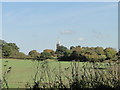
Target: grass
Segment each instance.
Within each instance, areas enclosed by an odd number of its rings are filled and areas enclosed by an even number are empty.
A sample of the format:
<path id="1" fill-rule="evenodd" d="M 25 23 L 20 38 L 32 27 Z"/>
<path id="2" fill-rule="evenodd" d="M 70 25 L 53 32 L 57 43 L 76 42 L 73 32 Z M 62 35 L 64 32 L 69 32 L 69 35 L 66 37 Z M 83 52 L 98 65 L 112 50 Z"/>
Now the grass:
<path id="1" fill-rule="evenodd" d="M 11 88 L 18 88 L 18 87 L 20 88 L 25 87 L 26 82 L 33 83 L 33 77 L 36 71 L 35 70 L 37 63 L 37 61 L 26 60 L 22 60 L 8 59 L 3 59 L 2 63 L 3 67 L 3 73 L 5 70 L 4 71 L 4 66 L 6 63 L 9 68 L 9 66 L 13 68 L 12 69 L 8 76 L 8 81 L 10 89 Z M 51 68 L 58 68 L 59 64 L 58 66 L 59 63 L 57 62 L 51 62 L 49 63 Z M 60 62 L 62 63 L 62 67 L 66 67 L 70 65 L 70 63 L 68 62 Z M 7 63 L 4 61 L 8 61 Z"/>
<path id="2" fill-rule="evenodd" d="M 27 60 L 20 60 L 8 59 L 4 59 L 2 60 L 3 64 L 2 62 L 3 68 L 3 72 L 4 72 L 6 67 L 4 67 L 5 63 L 7 66 L 8 67 L 12 67 L 12 69 L 10 73 L 9 73 L 7 77 L 8 83 L 10 88 L 25 88 L 26 83 L 30 84 L 28 85 L 34 84 L 35 73 L 38 71 L 40 71 L 35 75 L 37 75 L 36 77 L 36 81 L 41 80 L 41 82 L 46 83 L 44 82 L 49 82 L 60 81 L 60 79 L 61 77 L 63 81 L 62 82 L 67 84 L 65 85 L 68 86 L 70 85 L 66 85 L 68 84 L 71 79 L 72 81 L 73 76 L 71 76 L 77 73 L 79 74 L 79 78 L 80 78 L 85 75 L 87 75 L 87 77 L 89 77 L 91 73 L 93 77 L 94 75 L 95 77 L 95 73 L 93 72 L 100 71 L 102 75 L 103 72 L 105 75 L 107 75 L 107 74 L 104 73 L 107 73 L 106 70 L 106 68 L 108 68 L 107 71 L 109 68 L 108 63 L 94 63 L 96 64 L 95 67 L 91 66 L 93 65 L 87 62 L 86 63 L 80 62 L 73 63 L 71 62 L 62 62 L 52 61 L 48 62 L 50 61 L 43 62 L 41 61 L 39 65 L 40 65 L 37 70 L 38 63 L 37 61 Z M 86 68 L 87 69 L 83 69 L 84 65 Z M 99 68 L 104 68 L 102 69 L 98 69 Z M 88 72 L 87 74 L 84 72 Z M 95 68 L 97 69 L 93 69 L 94 68 Z M 42 79 L 39 78 L 41 77 Z M 43 78 L 44 76 L 44 80 Z M 6 62 L 7 61 L 9 62 Z M 48 64 L 45 64 L 46 63 Z"/>

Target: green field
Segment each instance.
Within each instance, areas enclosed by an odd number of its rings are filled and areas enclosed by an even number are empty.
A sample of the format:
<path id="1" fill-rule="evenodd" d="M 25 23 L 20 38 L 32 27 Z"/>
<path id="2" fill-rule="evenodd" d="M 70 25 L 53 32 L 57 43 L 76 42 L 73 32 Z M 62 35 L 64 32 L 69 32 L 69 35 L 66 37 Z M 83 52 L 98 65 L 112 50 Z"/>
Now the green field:
<path id="1" fill-rule="evenodd" d="M 11 71 L 7 76 L 7 80 L 10 88 L 24 88 L 26 83 L 29 82 L 27 83 L 32 84 L 33 82 L 33 78 L 37 70 L 36 67 L 38 66 L 38 62 L 37 61 L 27 60 L 10 59 L 9 59 L 3 59 L 2 62 L 2 67 L 3 71 L 2 69 L 3 73 L 4 73 L 7 67 L 12 67 Z M 53 61 L 49 61 L 48 63 L 47 61 L 48 68 L 47 68 L 51 76 L 49 76 L 53 79 L 54 78 L 55 80 L 55 75 L 57 74 L 61 74 L 58 72 L 61 70 L 59 70 L 61 67 L 62 76 L 65 77 L 65 74 L 67 76 L 71 75 L 72 62 L 63 62 Z M 79 69 L 80 71 L 83 65 L 87 65 L 87 68 L 92 69 L 91 64 L 90 64 L 86 62 L 87 63 L 80 62 L 76 62 L 76 63 L 79 67 Z M 97 67 L 102 68 L 107 68 L 107 63 L 97 63 Z M 43 68 L 40 67 L 38 70 L 42 70 Z M 42 73 L 39 73 L 38 76 L 38 77 L 40 77 L 39 75 L 42 75 Z M 39 63 L 45 63 L 41 61 L 40 61 Z M 39 64 L 42 65 L 44 64 Z M 3 66 L 6 65 L 8 66 Z M 6 62 L 7 61 L 9 62 Z"/>
<path id="2" fill-rule="evenodd" d="M 15 60 L 8 59 L 4 59 L 2 63 L 3 67 L 3 72 L 4 72 L 6 67 L 3 66 L 5 65 L 6 63 L 8 67 L 12 67 L 12 69 L 10 73 L 8 75 L 8 79 L 9 87 L 13 88 L 11 87 L 18 88 L 25 87 L 26 82 L 33 83 L 33 78 L 36 71 L 35 70 L 36 66 L 38 63 L 37 61 L 27 60 L 17 60 L 13 59 Z M 50 67 L 55 68 L 57 69 L 59 65 L 59 62 L 52 62 L 54 61 L 50 62 L 49 61 Z M 70 66 L 70 63 L 68 62 L 61 62 L 62 66 L 62 67 L 66 67 Z M 9 62 L 4 62 L 7 61 Z"/>

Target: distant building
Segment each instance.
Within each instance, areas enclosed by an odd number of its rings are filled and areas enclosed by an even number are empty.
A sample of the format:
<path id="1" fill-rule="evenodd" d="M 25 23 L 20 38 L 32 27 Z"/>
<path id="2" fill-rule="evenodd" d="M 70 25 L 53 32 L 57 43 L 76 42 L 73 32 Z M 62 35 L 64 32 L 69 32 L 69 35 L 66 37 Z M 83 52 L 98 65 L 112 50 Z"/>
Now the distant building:
<path id="1" fill-rule="evenodd" d="M 61 46 L 60 41 L 59 39 L 56 45 L 56 49 L 60 47 Z"/>

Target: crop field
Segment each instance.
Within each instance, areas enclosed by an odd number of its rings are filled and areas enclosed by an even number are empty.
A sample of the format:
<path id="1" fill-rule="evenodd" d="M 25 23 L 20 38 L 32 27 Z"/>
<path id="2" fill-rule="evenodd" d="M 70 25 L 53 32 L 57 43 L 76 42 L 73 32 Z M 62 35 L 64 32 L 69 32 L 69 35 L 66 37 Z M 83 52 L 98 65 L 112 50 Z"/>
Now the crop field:
<path id="1" fill-rule="evenodd" d="M 87 62 L 67 62 L 49 61 L 41 61 L 25 60 L 7 59 L 3 59 L 2 62 L 2 74 L 7 71 L 8 68 L 11 68 L 11 71 L 6 75 L 6 79 L 8 83 L 9 88 L 23 88 L 28 87 L 25 85 L 33 85 L 34 81 L 37 80 L 41 81 L 43 83 L 48 83 L 46 82 L 53 83 L 54 81 L 58 81 L 59 77 L 61 77 L 63 81 L 66 85 L 67 86 L 70 80 L 72 80 L 73 75 L 77 73 L 80 79 L 83 74 L 83 76 L 86 75 L 89 79 L 92 75 L 93 78 L 96 74 L 95 72 L 99 71 L 99 74 L 104 74 L 104 76 L 109 75 L 107 76 L 112 76 L 108 74 L 109 70 L 113 70 L 111 69 L 114 68 L 114 70 L 118 71 L 118 67 L 119 66 L 110 68 L 114 63 L 111 64 L 111 66 L 107 64 L 110 64 L 108 63 L 98 63 L 98 62 L 93 66 L 91 63 Z M 111 72 L 113 76 L 114 73 L 114 77 L 116 74 L 116 78 L 118 77 L 118 73 Z M 99 77 L 101 76 L 99 75 L 98 75 Z"/>

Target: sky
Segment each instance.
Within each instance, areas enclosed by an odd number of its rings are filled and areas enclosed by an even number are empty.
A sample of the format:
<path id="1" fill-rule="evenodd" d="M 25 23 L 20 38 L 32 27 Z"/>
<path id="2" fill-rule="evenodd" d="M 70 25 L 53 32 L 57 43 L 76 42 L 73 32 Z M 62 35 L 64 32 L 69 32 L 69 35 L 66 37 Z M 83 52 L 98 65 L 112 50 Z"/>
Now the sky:
<path id="1" fill-rule="evenodd" d="M 7 42 L 15 43 L 20 47 L 20 51 L 26 53 L 24 54 L 28 54 L 30 50 L 38 50 L 36 51 L 41 52 L 45 49 L 51 49 L 55 50 L 56 48 L 56 44 L 60 39 L 61 44 L 67 47 L 80 45 L 80 46 L 84 47 L 88 46 L 89 47 L 93 47 L 100 46 L 105 48 L 107 47 L 111 47 L 117 49 L 118 49 L 118 3 L 116 2 L 15 2 L 5 2 L 7 3 L 2 3 L 2 39 L 6 41 Z"/>

